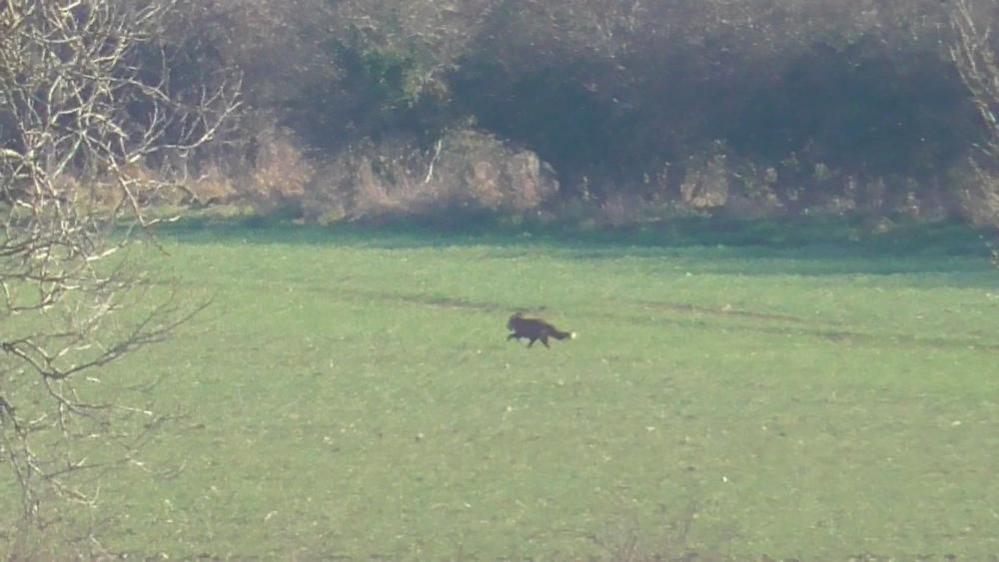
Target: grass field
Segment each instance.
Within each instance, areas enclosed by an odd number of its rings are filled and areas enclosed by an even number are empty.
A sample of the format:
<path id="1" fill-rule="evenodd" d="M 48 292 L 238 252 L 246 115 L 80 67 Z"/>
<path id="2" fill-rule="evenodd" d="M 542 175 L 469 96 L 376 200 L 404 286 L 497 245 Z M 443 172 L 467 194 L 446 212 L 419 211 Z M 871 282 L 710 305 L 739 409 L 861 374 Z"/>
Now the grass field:
<path id="1" fill-rule="evenodd" d="M 577 238 L 509 233 L 440 234 L 418 229 L 390 231 L 186 226 L 162 235 L 167 255 L 157 266 L 197 294 L 214 294 L 214 305 L 168 343 L 145 350 L 113 368 L 120 373 L 146 368 L 170 374 L 159 389 L 162 406 L 187 412 L 146 451 L 149 462 L 183 468 L 168 479 L 133 470 L 104 490 L 105 508 L 123 515 L 107 538 L 111 550 L 147 556 L 321 560 L 571 560 L 610 555 L 636 539 L 649 554 L 687 533 L 685 548 L 747 560 L 768 556 L 833 561 L 859 554 L 985 561 L 999 553 L 999 279 L 969 235 L 949 231 L 826 243 L 808 230 L 721 234 L 716 230 Z M 580 338 L 529 349 L 505 340 L 505 320 L 518 307 L 535 311 Z"/>

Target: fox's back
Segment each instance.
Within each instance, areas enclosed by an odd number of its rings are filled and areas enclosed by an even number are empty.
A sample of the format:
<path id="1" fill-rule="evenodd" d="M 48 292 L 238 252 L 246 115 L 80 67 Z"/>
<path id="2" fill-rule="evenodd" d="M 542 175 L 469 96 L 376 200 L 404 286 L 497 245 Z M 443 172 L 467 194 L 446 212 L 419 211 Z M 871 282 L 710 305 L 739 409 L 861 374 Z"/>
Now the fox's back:
<path id="1" fill-rule="evenodd" d="M 514 315 L 509 320 L 507 324 L 508 329 L 523 337 L 539 337 L 542 335 L 550 334 L 554 327 L 543 320 L 532 318 L 525 318 L 518 315 Z"/>
<path id="2" fill-rule="evenodd" d="M 549 337 L 553 337 L 557 339 L 575 338 L 575 332 L 568 332 L 560 330 L 550 323 L 538 318 L 527 318 L 522 316 L 518 313 L 513 315 L 508 321 L 507 326 L 514 333 L 513 336 L 521 338 L 540 339 L 546 339 Z"/>

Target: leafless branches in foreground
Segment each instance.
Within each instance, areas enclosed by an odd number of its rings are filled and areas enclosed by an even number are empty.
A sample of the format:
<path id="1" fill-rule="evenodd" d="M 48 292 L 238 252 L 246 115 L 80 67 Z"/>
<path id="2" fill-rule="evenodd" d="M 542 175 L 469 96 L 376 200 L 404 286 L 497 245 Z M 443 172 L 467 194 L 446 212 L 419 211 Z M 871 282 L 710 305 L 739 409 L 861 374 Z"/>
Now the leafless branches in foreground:
<path id="1" fill-rule="evenodd" d="M 974 183 L 965 190 L 964 197 L 975 222 L 990 224 L 999 228 L 999 118 L 999 59 L 991 26 L 999 9 L 998 0 L 953 0 L 951 10 L 951 24 L 954 31 L 954 40 L 950 48 L 951 59 L 968 89 L 978 115 L 987 132 L 985 140 L 977 154 L 968 159 L 974 177 Z M 993 259 L 999 265 L 999 253 L 993 248 Z"/>
<path id="2" fill-rule="evenodd" d="M 135 452 L 164 419 L 152 409 L 148 375 L 139 371 L 110 381 L 102 367 L 147 344 L 161 340 L 199 309 L 190 296 L 152 282 L 137 270 L 127 251 L 132 234 L 156 223 L 155 205 L 179 186 L 171 181 L 170 166 L 217 138 L 223 124 L 239 108 L 239 83 L 233 74 L 178 80 L 172 76 L 170 46 L 161 41 L 160 26 L 175 0 L 122 1 L 118 0 L 0 0 L 0 460 L 21 492 L 20 530 L 47 529 L 64 521 L 67 502 L 93 507 L 109 469 L 124 465 L 143 466 Z M 0 516 L 0 534 L 11 517 Z"/>

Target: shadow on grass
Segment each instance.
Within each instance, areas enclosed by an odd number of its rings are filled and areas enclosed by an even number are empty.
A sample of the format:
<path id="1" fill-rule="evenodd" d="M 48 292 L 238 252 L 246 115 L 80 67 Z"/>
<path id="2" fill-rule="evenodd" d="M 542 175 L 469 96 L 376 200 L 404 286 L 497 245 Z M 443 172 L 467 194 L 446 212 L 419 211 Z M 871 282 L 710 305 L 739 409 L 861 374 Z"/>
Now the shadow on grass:
<path id="1" fill-rule="evenodd" d="M 989 263 L 990 247 L 996 234 L 977 230 L 958 223 L 893 223 L 875 229 L 861 220 L 840 218 L 785 219 L 752 221 L 718 218 L 684 217 L 637 227 L 610 229 L 589 229 L 569 224 L 510 219 L 489 214 L 464 215 L 448 220 L 402 220 L 387 224 L 341 224 L 327 227 L 295 224 L 287 220 L 254 217 L 222 220 L 198 216 L 162 226 L 159 235 L 192 244 L 309 244 L 381 249 L 423 249 L 486 246 L 502 249 L 546 249 L 564 254 L 567 258 L 586 260 L 617 259 L 624 257 L 655 258 L 689 258 L 700 262 L 698 272 L 751 275 L 851 275 L 940 274 L 957 277 L 938 280 L 946 286 L 996 286 L 996 269 Z"/>

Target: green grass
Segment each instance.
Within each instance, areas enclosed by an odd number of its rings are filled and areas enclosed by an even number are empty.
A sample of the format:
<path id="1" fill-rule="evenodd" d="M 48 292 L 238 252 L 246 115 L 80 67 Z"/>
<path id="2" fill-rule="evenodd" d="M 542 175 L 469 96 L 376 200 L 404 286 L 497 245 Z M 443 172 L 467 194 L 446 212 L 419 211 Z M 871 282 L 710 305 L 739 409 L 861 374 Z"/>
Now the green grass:
<path id="1" fill-rule="evenodd" d="M 587 536 L 612 543 L 633 532 L 652 544 L 685 523 L 693 507 L 691 548 L 743 558 L 767 556 L 843 561 L 853 554 L 957 556 L 980 561 L 999 551 L 999 274 L 981 255 L 974 237 L 957 230 L 851 241 L 848 237 L 826 241 L 813 232 L 764 230 L 760 238 L 717 230 L 577 235 L 493 231 L 442 234 L 423 229 L 378 230 L 185 225 L 160 239 L 169 255 L 150 262 L 195 294 L 213 293 L 215 304 L 168 343 L 147 349 L 113 368 L 122 374 L 140 368 L 170 374 L 159 388 L 162 406 L 188 412 L 145 452 L 149 463 L 184 467 L 171 479 L 132 471 L 104 489 L 105 508 L 123 516 L 106 541 L 111 550 L 184 559 L 204 554 L 232 558 L 441 560 L 570 559 L 606 553 Z M 519 307 L 538 310 L 558 326 L 579 332 L 578 340 L 529 349 L 504 340 L 506 316 Z"/>

